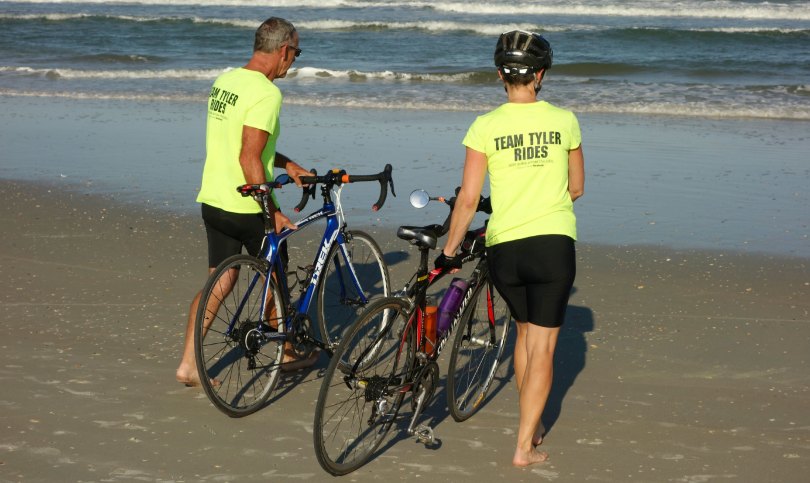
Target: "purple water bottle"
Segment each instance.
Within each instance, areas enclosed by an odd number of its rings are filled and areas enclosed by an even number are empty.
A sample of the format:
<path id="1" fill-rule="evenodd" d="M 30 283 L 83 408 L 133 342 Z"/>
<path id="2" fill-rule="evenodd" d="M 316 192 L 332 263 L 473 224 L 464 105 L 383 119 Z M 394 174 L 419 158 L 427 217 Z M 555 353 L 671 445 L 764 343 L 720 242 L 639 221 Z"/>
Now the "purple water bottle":
<path id="1" fill-rule="evenodd" d="M 455 315 L 460 305 L 464 294 L 468 287 L 468 282 L 460 278 L 454 278 L 446 292 L 442 298 L 438 308 L 437 335 L 439 337 L 443 336 L 449 329 Z"/>

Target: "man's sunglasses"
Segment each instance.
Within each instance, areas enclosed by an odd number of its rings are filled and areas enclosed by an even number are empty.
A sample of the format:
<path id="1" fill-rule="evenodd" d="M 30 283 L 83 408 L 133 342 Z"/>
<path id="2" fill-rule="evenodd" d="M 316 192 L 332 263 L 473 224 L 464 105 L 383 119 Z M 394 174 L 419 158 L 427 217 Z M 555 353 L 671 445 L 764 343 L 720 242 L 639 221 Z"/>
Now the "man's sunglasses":
<path id="1" fill-rule="evenodd" d="M 300 56 L 302 52 L 302 49 L 288 45 L 286 46 L 289 48 L 291 48 L 295 50 L 295 56 L 296 58 Z"/>

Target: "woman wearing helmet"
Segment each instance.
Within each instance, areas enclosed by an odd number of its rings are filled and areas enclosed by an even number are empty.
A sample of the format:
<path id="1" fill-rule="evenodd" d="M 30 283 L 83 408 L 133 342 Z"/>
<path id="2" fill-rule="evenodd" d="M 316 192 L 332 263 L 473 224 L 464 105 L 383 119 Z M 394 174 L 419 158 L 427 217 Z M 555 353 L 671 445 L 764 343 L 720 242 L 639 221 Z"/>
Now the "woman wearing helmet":
<path id="1" fill-rule="evenodd" d="M 487 254 L 493 281 L 517 322 L 517 339 L 514 356 L 514 369 L 519 396 L 520 414 L 517 444 L 512 463 L 521 467 L 545 461 L 549 455 L 537 450 L 544 433 L 541 417 L 551 388 L 554 351 L 575 275 L 575 259 L 576 221 L 572 203 L 584 193 L 584 163 L 579 125 L 573 113 L 537 99 L 544 76 L 552 64 L 552 50 L 548 42 L 539 34 L 517 30 L 505 33 L 499 37 L 493 57 L 508 98 L 508 102 L 476 119 L 465 136 L 466 155 L 461 188 L 456 201 L 446 245 L 436 262 L 437 266 L 459 268 L 454 255 L 474 215 L 485 178 L 489 175 L 492 213 L 487 230 Z"/>

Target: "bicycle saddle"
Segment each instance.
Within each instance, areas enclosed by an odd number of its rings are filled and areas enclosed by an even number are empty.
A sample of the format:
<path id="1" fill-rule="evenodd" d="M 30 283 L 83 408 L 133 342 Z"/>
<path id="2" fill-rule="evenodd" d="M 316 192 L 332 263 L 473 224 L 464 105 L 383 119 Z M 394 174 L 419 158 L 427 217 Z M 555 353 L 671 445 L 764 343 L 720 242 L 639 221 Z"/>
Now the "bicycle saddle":
<path id="1" fill-rule="evenodd" d="M 408 241 L 408 242 L 421 248 L 431 249 L 435 249 L 437 245 L 437 240 L 440 235 L 442 227 L 441 225 L 430 225 L 421 227 L 415 226 L 400 226 L 397 232 L 397 236 L 401 239 Z"/>

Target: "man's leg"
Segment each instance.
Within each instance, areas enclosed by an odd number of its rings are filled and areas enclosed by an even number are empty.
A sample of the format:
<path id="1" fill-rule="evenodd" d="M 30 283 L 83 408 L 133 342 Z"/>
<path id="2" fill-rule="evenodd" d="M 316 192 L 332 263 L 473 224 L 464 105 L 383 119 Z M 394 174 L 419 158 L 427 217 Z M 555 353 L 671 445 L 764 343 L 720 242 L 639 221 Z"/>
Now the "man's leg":
<path id="1" fill-rule="evenodd" d="M 176 380 L 188 386 L 196 386 L 200 384 L 199 375 L 197 369 L 194 345 L 195 333 L 196 317 L 202 293 L 198 292 L 190 305 L 188 320 L 185 335 L 183 352 L 180 364 L 176 372 Z M 208 303 L 206 320 L 204 324 L 204 334 L 205 334 L 218 310 L 220 305 L 220 301 L 233 289 L 233 282 L 238 272 L 235 269 L 230 271 L 230 277 L 224 276 L 220 278 L 220 282 L 218 286 L 215 290 L 215 296 L 211 297 Z M 209 268 L 209 276 L 214 270 L 214 268 Z"/>

